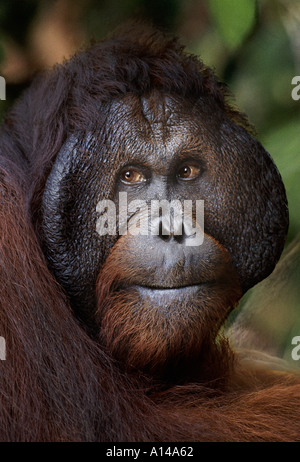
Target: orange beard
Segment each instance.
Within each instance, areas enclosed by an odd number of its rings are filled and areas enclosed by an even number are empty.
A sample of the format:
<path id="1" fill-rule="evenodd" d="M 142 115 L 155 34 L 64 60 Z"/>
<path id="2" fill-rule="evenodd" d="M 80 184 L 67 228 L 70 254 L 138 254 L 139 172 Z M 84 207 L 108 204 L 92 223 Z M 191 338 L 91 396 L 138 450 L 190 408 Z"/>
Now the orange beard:
<path id="1" fill-rule="evenodd" d="M 100 341 L 125 370 L 140 371 L 163 380 L 180 382 L 181 378 L 185 380 L 198 379 L 215 380 L 221 377 L 224 370 L 228 369 L 228 361 L 231 356 L 226 339 L 219 335 L 219 331 L 227 316 L 242 295 L 236 274 L 232 268 L 226 250 L 222 248 L 223 256 L 223 265 L 222 276 L 218 280 L 188 287 L 168 290 L 155 290 L 134 284 L 139 269 L 130 264 L 126 242 L 131 237 L 123 236 L 117 243 L 105 263 L 98 277 L 97 290 L 98 307 L 96 316 L 100 329 L 99 333 Z"/>

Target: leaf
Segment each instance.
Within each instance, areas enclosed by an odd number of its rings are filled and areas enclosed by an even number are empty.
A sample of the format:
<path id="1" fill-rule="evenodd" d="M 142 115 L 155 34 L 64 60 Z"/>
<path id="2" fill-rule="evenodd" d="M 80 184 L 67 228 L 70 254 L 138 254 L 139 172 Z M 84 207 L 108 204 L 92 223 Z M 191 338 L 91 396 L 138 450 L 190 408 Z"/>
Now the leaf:
<path id="1" fill-rule="evenodd" d="M 233 51 L 239 47 L 254 27 L 256 20 L 257 4 L 256 0 L 208 0 L 211 15 L 219 33 L 221 35 L 229 49 Z"/>

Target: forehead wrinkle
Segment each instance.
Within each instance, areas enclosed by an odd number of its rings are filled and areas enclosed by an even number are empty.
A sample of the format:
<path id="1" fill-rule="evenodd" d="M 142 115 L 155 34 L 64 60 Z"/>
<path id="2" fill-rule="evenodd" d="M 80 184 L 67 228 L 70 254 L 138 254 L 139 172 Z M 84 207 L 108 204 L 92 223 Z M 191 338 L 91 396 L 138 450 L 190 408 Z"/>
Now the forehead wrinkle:
<path id="1" fill-rule="evenodd" d="M 137 111 L 137 106 L 130 104 L 125 104 L 120 101 L 116 101 L 111 105 L 105 131 L 108 150 L 112 153 L 112 156 L 117 158 L 121 163 L 128 162 L 132 162 L 147 163 L 147 160 L 155 148 L 154 141 L 150 135 L 149 137 L 149 128 L 145 122 L 145 121 Z"/>
<path id="2" fill-rule="evenodd" d="M 113 101 L 110 105 L 106 132 L 111 149 L 120 161 L 125 161 L 144 164 L 157 163 L 170 163 L 176 155 L 177 160 L 184 157 L 186 153 L 199 150 L 206 151 L 207 147 L 204 141 L 204 134 L 199 123 L 195 122 L 195 118 L 187 110 L 184 102 L 173 97 L 161 97 L 164 102 L 157 111 L 145 113 L 145 106 L 142 101 L 149 101 L 149 97 L 140 97 L 136 95 L 129 95 Z M 159 124 L 154 122 L 158 121 L 166 121 L 167 127 L 159 128 Z M 157 95 L 152 100 L 154 110 L 158 101 Z M 152 123 L 152 115 L 154 123 Z"/>
<path id="3" fill-rule="evenodd" d="M 142 112 L 138 97 L 131 96 L 131 98 L 125 98 L 121 100 L 118 100 L 112 103 L 110 111 L 110 127 L 113 127 L 112 134 L 120 141 L 125 142 L 133 137 L 151 139 L 151 127 L 147 122 Z"/>
<path id="4" fill-rule="evenodd" d="M 163 143 L 168 134 L 169 120 L 171 116 L 171 112 L 167 103 L 167 97 L 156 91 L 154 91 L 149 95 L 140 97 L 140 102 L 141 112 L 151 131 L 152 135 L 154 139 L 160 139 L 161 143 Z"/>
<path id="5" fill-rule="evenodd" d="M 108 115 L 105 132 L 105 138 L 110 151 L 121 161 L 127 160 L 137 161 L 141 163 L 146 163 L 150 155 L 160 147 L 161 150 L 161 143 L 154 134 L 151 126 L 143 114 L 140 102 L 140 98 L 136 96 L 131 95 L 121 99 L 115 100 L 111 103 L 108 111 Z"/>

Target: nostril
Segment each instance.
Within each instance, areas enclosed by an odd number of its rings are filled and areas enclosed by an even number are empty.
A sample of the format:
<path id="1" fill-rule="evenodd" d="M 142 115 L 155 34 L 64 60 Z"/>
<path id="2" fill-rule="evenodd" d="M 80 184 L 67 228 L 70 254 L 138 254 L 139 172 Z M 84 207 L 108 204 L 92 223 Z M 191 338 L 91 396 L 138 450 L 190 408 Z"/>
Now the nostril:
<path id="1" fill-rule="evenodd" d="M 172 225 L 168 222 L 161 217 L 160 216 L 159 225 L 159 236 L 163 241 L 167 242 L 173 238 L 176 242 L 181 243 L 184 241 L 185 235 L 183 223 L 179 226 L 178 222 L 172 223 Z"/>
<path id="2" fill-rule="evenodd" d="M 160 237 L 163 241 L 168 242 L 171 238 L 173 236 L 169 235 L 160 235 Z"/>
<path id="3" fill-rule="evenodd" d="M 185 228 L 183 223 L 181 223 L 179 227 L 178 225 L 175 233 L 174 231 L 173 238 L 176 242 L 180 243 L 184 242 L 186 235 Z"/>
<path id="4" fill-rule="evenodd" d="M 161 239 L 167 242 L 168 241 L 170 240 L 171 236 L 170 229 L 166 228 L 166 227 L 162 218 L 160 216 L 159 225 L 159 232 L 158 234 Z"/>
<path id="5" fill-rule="evenodd" d="M 179 235 L 172 235 L 173 238 L 176 242 L 181 243 L 184 241 L 184 233 L 183 233 Z"/>

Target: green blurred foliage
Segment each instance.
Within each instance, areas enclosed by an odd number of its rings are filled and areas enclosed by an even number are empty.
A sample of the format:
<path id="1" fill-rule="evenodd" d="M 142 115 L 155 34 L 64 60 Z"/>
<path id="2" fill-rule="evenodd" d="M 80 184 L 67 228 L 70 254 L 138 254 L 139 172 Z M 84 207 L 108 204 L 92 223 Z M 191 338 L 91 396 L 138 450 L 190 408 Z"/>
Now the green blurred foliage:
<path id="1" fill-rule="evenodd" d="M 255 25 L 257 4 L 255 0 L 208 0 L 208 3 L 214 23 L 220 35 L 224 40 L 227 46 L 232 50 L 234 50 L 241 45 L 252 30 Z"/>
<path id="2" fill-rule="evenodd" d="M 29 24 L 30 24 L 36 14 L 38 5 L 38 1 L 34 0 L 23 0 L 25 1 L 13 0 L 8 1 L 4 0 L 0 0 L 0 27 L 1 31 L 8 35 L 13 36 L 15 40 L 22 44 L 25 42 Z"/>
<path id="3" fill-rule="evenodd" d="M 149 21 L 158 27 L 167 30 L 175 31 L 175 27 L 176 21 L 181 11 L 183 4 L 182 0 L 124 0 L 120 1 L 102 0 L 91 0 L 85 14 L 83 20 L 89 35 L 97 39 L 100 39 L 123 22 L 132 19 Z"/>

